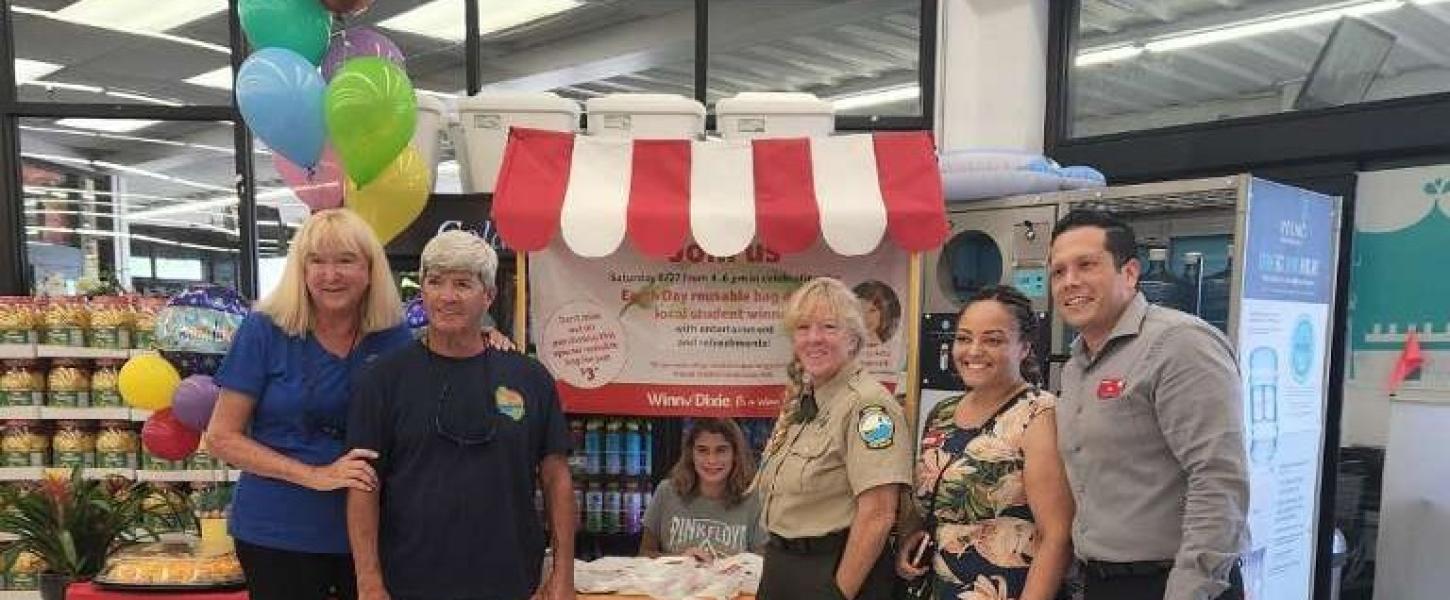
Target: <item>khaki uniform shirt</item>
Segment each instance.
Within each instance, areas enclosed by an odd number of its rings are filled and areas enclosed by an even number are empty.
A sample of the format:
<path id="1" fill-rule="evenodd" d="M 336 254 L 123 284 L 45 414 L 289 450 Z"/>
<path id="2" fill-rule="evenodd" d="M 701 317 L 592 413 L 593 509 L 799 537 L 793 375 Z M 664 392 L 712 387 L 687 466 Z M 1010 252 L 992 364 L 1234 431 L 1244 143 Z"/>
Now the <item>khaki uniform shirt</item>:
<path id="1" fill-rule="evenodd" d="M 857 494 L 885 484 L 910 484 L 912 476 L 912 443 L 903 410 L 889 392 L 855 364 L 846 364 L 837 376 L 814 390 L 819 412 L 815 419 L 805 424 L 779 424 L 786 428 L 783 444 L 766 458 L 756 485 L 763 501 L 762 516 L 767 531 L 789 539 L 816 537 L 849 528 L 855 516 Z"/>
<path id="2" fill-rule="evenodd" d="M 1149 304 L 1140 293 L 1127 308 L 1100 350 L 1093 355 L 1079 337 L 1064 368 L 1057 412 L 1058 442 L 1077 508 L 1072 534 L 1076 553 L 1083 559 L 1112 562 L 1173 560 L 1165 600 L 1211 600 L 1227 589 L 1229 568 L 1247 546 L 1248 474 L 1242 420 L 1241 383 L 1230 345 L 1218 330 L 1189 314 Z"/>

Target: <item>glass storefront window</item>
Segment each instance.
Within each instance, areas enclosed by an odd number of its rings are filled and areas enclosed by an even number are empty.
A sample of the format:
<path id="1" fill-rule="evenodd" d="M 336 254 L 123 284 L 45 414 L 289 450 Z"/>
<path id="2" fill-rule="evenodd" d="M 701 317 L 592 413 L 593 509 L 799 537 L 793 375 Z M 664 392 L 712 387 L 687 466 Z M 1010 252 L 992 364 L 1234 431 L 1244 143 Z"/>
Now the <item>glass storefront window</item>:
<path id="1" fill-rule="evenodd" d="M 1450 91 L 1450 53 L 1442 42 L 1450 32 L 1450 4 L 1436 1 L 1360 0 L 1324 2 L 1296 0 L 1252 0 L 1233 2 L 1206 0 L 1084 0 L 1080 5 L 1074 62 L 1071 72 L 1070 137 L 1083 137 L 1329 107 Z"/>
<path id="2" fill-rule="evenodd" d="M 921 116 L 920 71 L 921 1 L 913 0 L 844 3 L 827 0 L 711 0 L 707 97 L 710 104 L 743 91 L 796 91 L 812 93 L 835 104 L 838 115 Z"/>
<path id="3" fill-rule="evenodd" d="M 236 287 L 239 277 L 240 238 L 237 226 L 237 196 L 234 189 L 233 125 L 228 122 L 160 122 L 108 120 L 102 125 L 125 133 L 107 133 L 77 127 L 72 119 L 29 118 L 20 120 L 23 216 L 33 293 L 72 295 L 110 284 L 139 293 L 168 294 L 205 281 Z"/>

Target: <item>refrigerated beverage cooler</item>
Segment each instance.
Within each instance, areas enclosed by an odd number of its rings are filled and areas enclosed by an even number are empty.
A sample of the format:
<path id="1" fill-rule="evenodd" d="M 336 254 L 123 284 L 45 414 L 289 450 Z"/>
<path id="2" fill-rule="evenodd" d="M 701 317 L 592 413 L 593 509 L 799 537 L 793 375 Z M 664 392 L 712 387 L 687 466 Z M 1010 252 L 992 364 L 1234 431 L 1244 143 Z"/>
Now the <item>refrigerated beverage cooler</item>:
<path id="1" fill-rule="evenodd" d="M 1113 212 L 1132 226 L 1137 237 L 1141 292 L 1152 302 L 1196 315 L 1225 334 L 1235 350 L 1242 381 L 1244 437 L 1252 471 L 1250 519 L 1252 567 L 1244 573 L 1251 598 L 1309 599 L 1314 569 L 1329 353 L 1337 269 L 1340 261 L 1341 199 L 1242 175 L 1013 197 L 948 206 L 951 235 L 941 250 L 925 258 L 923 335 L 919 347 L 923 416 L 941 399 L 961 391 L 948 358 L 955 315 L 965 299 L 986 285 L 1005 284 L 1020 288 L 1052 325 L 1036 345 L 1046 364 L 1047 388 L 1054 391 L 1076 333 L 1051 313 L 1048 270 L 1051 232 L 1056 221 L 1077 207 Z"/>

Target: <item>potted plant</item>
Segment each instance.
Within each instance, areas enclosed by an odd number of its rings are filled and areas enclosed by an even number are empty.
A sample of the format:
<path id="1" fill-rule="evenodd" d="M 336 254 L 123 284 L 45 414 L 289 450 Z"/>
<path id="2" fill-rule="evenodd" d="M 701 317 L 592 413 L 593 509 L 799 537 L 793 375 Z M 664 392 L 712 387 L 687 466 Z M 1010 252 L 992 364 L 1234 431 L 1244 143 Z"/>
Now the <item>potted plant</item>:
<path id="1" fill-rule="evenodd" d="M 0 487 L 0 532 L 14 535 L 18 539 L 0 554 L 0 561 L 9 566 L 24 552 L 41 558 L 47 568 L 38 577 L 42 599 L 63 600 L 68 583 L 89 580 L 99 573 L 109 556 L 121 548 L 139 541 L 158 539 L 147 517 L 175 518 L 188 512 L 146 501 L 154 494 L 150 485 L 117 478 L 86 480 L 80 468 L 74 468 L 68 476 L 48 472 L 37 488 Z"/>

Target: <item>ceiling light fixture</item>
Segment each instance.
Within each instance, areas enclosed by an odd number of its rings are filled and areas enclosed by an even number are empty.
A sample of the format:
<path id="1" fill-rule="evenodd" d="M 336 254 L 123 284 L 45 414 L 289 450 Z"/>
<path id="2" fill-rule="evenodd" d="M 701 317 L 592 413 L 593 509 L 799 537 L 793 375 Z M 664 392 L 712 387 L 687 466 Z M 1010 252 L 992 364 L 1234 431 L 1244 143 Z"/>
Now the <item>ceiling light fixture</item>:
<path id="1" fill-rule="evenodd" d="M 118 24 L 100 22 L 96 23 L 88 22 L 82 22 L 60 16 L 59 13 L 29 7 L 17 6 L 12 6 L 10 10 L 14 13 L 40 17 L 65 22 L 95 27 L 128 34 L 153 38 L 210 50 L 223 54 L 230 55 L 230 48 L 224 45 L 205 42 L 191 38 L 150 31 L 119 26 Z M 148 6 L 154 6 L 158 4 L 170 4 L 172 0 L 165 3 L 150 2 Z"/>
<path id="2" fill-rule="evenodd" d="M 24 83 L 27 85 L 50 88 L 101 94 L 99 93 L 104 93 L 104 89 L 98 86 L 94 86 L 79 84 L 35 80 Z"/>
<path id="3" fill-rule="evenodd" d="M 207 212 L 212 209 L 229 207 L 238 204 L 238 198 L 232 197 L 197 202 L 193 201 L 180 203 L 170 206 L 127 213 L 126 218 L 132 220 L 153 218 L 159 216 L 191 213 L 196 212 Z"/>
<path id="4" fill-rule="evenodd" d="M 153 120 L 127 119 L 66 118 L 55 121 L 56 125 L 81 129 L 86 129 L 111 133 L 126 133 L 136 131 L 150 126 L 160 122 Z"/>
<path id="5" fill-rule="evenodd" d="M 45 88 L 49 90 L 58 89 L 105 95 L 115 97 L 135 100 L 155 104 L 169 106 L 183 106 L 181 102 L 174 100 L 163 99 L 141 94 L 116 90 L 112 90 L 97 86 L 39 80 L 30 80 L 18 84 Z"/>
<path id="6" fill-rule="evenodd" d="M 22 157 L 31 159 L 82 165 L 93 169 L 106 169 L 139 175 L 201 189 L 226 193 L 236 193 L 231 188 L 213 185 L 168 175 L 156 172 L 111 162 L 28 152 L 21 151 Z"/>
<path id="7" fill-rule="evenodd" d="M 231 67 L 223 67 L 211 71 L 205 72 L 183 80 L 183 82 L 194 85 L 199 86 L 218 89 L 229 90 L 233 89 L 233 79 Z"/>
<path id="8" fill-rule="evenodd" d="M 1132 58 L 1147 52 L 1166 52 L 1191 48 L 1270 33 L 1334 22 L 1343 17 L 1368 15 L 1399 9 L 1408 3 L 1404 0 L 1361 0 L 1352 2 L 1342 2 L 1327 6 L 1272 15 L 1264 18 L 1243 20 L 1209 28 L 1170 33 L 1140 43 L 1107 47 L 1086 48 L 1079 53 L 1073 64 L 1079 67 L 1115 62 Z M 1446 0 L 1417 0 L 1417 4 L 1440 2 Z"/>
<path id="9" fill-rule="evenodd" d="M 916 99 L 920 97 L 920 89 L 918 85 L 911 85 L 873 90 L 829 99 L 837 111 L 843 111 L 894 102 Z"/>
<path id="10" fill-rule="evenodd" d="M 15 76 L 15 84 L 22 85 L 40 79 L 62 68 L 62 65 L 31 59 L 18 58 L 14 60 Z"/>
<path id="11" fill-rule="evenodd" d="M 378 23 L 379 27 L 437 39 L 459 42 L 464 40 L 466 36 L 464 5 L 456 0 L 435 0 Z M 583 3 L 579 0 L 530 0 L 526 2 L 515 0 L 480 0 L 478 18 L 480 37 L 574 9 Z"/>
<path id="12" fill-rule="evenodd" d="M 164 32 L 227 10 L 227 0 L 166 0 L 160 3 L 153 0 L 80 0 L 54 12 L 57 19 L 104 28 L 119 28 L 156 33 Z"/>
<path id="13" fill-rule="evenodd" d="M 231 253 L 238 253 L 239 249 L 227 248 L 173 241 L 146 235 L 130 233 L 126 234 L 110 231 L 91 229 L 77 229 L 54 227 L 32 226 L 26 226 L 27 234 L 31 234 L 43 232 L 70 233 L 74 234 L 116 238 L 126 238 L 166 245 L 211 251 Z"/>
<path id="14" fill-rule="evenodd" d="M 1074 61 L 1075 66 L 1082 67 L 1125 60 L 1137 56 L 1145 51 L 1141 46 L 1131 45 L 1111 48 L 1090 50 L 1080 53 Z"/>

